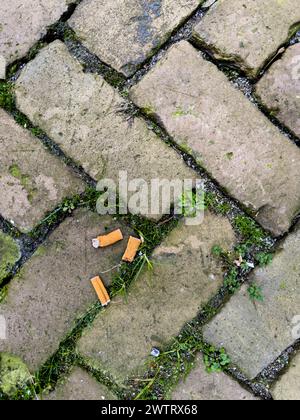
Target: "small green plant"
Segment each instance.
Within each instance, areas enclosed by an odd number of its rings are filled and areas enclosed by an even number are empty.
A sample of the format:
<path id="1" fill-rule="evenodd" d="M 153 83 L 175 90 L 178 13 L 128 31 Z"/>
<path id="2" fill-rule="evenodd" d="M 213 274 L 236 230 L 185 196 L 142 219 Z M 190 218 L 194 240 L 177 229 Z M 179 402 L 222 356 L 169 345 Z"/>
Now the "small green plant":
<path id="1" fill-rule="evenodd" d="M 230 205 L 227 203 L 220 203 L 222 204 L 218 204 L 216 207 L 217 212 L 223 215 L 225 215 L 229 213 L 231 209 Z"/>
<path id="2" fill-rule="evenodd" d="M 217 206 L 217 202 L 216 197 L 213 193 L 209 192 L 205 192 L 204 199 L 204 203 L 206 208 L 208 208 L 212 209 L 216 207 Z"/>
<path id="3" fill-rule="evenodd" d="M 194 192 L 192 191 L 186 191 L 182 196 L 179 205 L 183 215 L 186 217 L 196 217 L 196 216 L 207 208 L 205 202 L 205 193 L 201 191 Z"/>
<path id="4" fill-rule="evenodd" d="M 231 361 L 230 357 L 227 354 L 224 348 L 217 350 L 214 346 L 210 346 L 205 349 L 203 357 L 205 366 L 208 373 L 218 373 L 224 371 L 229 364 L 230 366 Z"/>
<path id="5" fill-rule="evenodd" d="M 262 288 L 255 284 L 253 284 L 248 288 L 248 292 L 249 296 L 252 301 L 258 301 L 263 302 L 264 300 L 264 298 L 262 292 Z"/>
<path id="6" fill-rule="evenodd" d="M 67 199 L 63 202 L 62 208 L 63 212 L 68 213 L 66 212 L 71 213 L 75 210 L 76 206 L 73 200 Z"/>
<path id="7" fill-rule="evenodd" d="M 237 255 L 242 257 L 243 258 L 247 255 L 249 251 L 249 247 L 248 244 L 241 244 L 237 245 L 234 249 Z"/>
<path id="8" fill-rule="evenodd" d="M 240 285 L 239 281 L 238 280 L 238 271 L 236 268 L 232 268 L 225 276 L 224 281 L 224 285 L 231 294 L 233 294 L 239 289 Z"/>
<path id="9" fill-rule="evenodd" d="M 255 260 L 258 262 L 261 267 L 264 267 L 272 263 L 274 256 L 274 255 L 270 253 L 266 253 L 263 252 L 259 253 L 255 256 Z"/>
<path id="10" fill-rule="evenodd" d="M 263 231 L 255 222 L 255 221 L 248 217 L 244 216 L 237 216 L 234 220 L 234 225 L 236 228 L 247 242 L 252 244 L 255 245 L 261 245 L 261 244 L 263 240 L 266 236 Z"/>
<path id="11" fill-rule="evenodd" d="M 213 246 L 212 250 L 212 254 L 215 256 L 220 257 L 224 254 L 224 250 L 222 249 L 223 248 L 217 245 L 216 245 L 214 246 Z"/>

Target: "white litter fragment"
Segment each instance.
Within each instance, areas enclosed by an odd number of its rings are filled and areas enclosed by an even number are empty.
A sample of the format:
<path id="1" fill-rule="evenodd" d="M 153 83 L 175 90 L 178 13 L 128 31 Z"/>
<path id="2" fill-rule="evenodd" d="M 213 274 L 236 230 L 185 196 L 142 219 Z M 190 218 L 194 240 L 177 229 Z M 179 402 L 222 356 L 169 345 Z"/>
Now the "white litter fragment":
<path id="1" fill-rule="evenodd" d="M 151 352 L 151 356 L 156 357 L 156 358 L 160 356 L 160 350 L 156 348 L 153 348 Z"/>
<path id="2" fill-rule="evenodd" d="M 93 239 L 92 242 L 92 246 L 96 249 L 98 249 L 100 246 L 99 240 L 97 239 Z"/>

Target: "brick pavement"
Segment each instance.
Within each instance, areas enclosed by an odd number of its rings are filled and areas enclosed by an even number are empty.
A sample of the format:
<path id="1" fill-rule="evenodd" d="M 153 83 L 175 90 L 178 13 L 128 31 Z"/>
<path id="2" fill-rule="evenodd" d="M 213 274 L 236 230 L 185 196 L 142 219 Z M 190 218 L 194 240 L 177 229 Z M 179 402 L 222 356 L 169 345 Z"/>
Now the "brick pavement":
<path id="1" fill-rule="evenodd" d="M 0 399 L 63 399 L 137 399 L 214 400 L 299 399 L 299 342 L 300 336 L 299 261 L 300 160 L 299 149 L 299 94 L 300 90 L 299 11 L 296 0 L 202 2 L 198 0 L 114 1 L 19 0 L 13 3 L 2 0 L 0 7 L 0 81 Z M 96 183 L 106 178 L 118 183 L 119 171 L 127 171 L 128 178 L 149 192 L 153 179 L 190 180 L 193 187 L 197 178 L 205 190 L 205 201 L 199 204 L 204 214 L 200 224 L 190 225 L 191 219 L 174 216 L 165 201 L 153 215 L 147 205 L 136 215 L 96 214 Z M 106 249 L 93 249 L 91 239 L 121 227 L 124 240 Z M 100 274 L 112 298 L 109 308 L 101 308 L 89 279 Z M 142 238 L 142 245 L 133 263 L 120 264 L 130 234 Z M 166 198 L 166 190 L 146 196 L 146 204 L 155 199 Z M 181 191 L 174 191 L 173 204 L 187 204 Z M 140 202 L 133 192 L 131 204 Z"/>

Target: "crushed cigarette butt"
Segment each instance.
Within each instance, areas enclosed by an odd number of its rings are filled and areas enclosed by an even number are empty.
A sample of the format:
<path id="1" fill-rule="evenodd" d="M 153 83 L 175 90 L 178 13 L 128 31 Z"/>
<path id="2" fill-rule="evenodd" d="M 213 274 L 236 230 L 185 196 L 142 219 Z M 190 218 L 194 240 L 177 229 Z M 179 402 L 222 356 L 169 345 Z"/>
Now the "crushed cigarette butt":
<path id="1" fill-rule="evenodd" d="M 102 248 L 107 247 L 116 243 L 122 240 L 123 240 L 123 235 L 120 229 L 118 229 L 108 234 L 100 236 L 92 240 L 92 244 L 94 248 Z"/>
<path id="2" fill-rule="evenodd" d="M 130 236 L 128 243 L 127 248 L 124 255 L 123 256 L 122 260 L 128 262 L 133 262 L 134 259 L 142 242 L 140 239 Z"/>
<path id="3" fill-rule="evenodd" d="M 91 280 L 91 282 L 93 286 L 102 305 L 103 306 L 107 306 L 110 302 L 110 298 L 106 289 L 102 281 L 99 276 L 97 276 Z"/>

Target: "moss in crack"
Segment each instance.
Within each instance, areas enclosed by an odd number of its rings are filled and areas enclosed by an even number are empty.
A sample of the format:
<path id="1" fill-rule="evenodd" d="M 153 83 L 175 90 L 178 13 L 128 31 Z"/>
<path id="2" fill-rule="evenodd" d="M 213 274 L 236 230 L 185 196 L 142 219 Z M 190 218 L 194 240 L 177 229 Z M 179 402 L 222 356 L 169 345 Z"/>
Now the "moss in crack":
<path id="1" fill-rule="evenodd" d="M 8 291 L 8 285 L 5 286 L 1 288 L 0 289 L 0 303 L 4 302 L 5 299 L 7 295 Z"/>
<path id="2" fill-rule="evenodd" d="M 147 363 L 148 370 L 143 377 L 136 378 L 128 383 L 129 388 L 125 394 L 125 398 L 139 400 L 154 400 L 161 399 L 168 395 L 181 378 L 186 377 L 190 372 L 194 366 L 194 362 L 196 355 L 203 348 L 202 339 L 202 335 L 196 320 L 189 323 L 182 331 L 178 337 L 174 339 L 158 357 L 150 359 Z"/>
<path id="3" fill-rule="evenodd" d="M 44 133 L 40 128 L 33 126 L 31 122 L 25 115 L 20 112 L 16 110 L 14 110 L 14 118 L 16 122 L 24 128 L 29 130 L 33 135 L 38 137 L 44 135 Z"/>
<path id="4" fill-rule="evenodd" d="M 0 107 L 4 109 L 9 112 L 13 112 L 15 105 L 15 101 L 13 91 L 13 87 L 12 83 L 8 82 L 0 82 Z"/>
<path id="5" fill-rule="evenodd" d="M 20 258 L 20 251 L 18 246 L 14 240 L 11 237 L 0 232 L 0 285 L 3 280 L 8 274 L 14 265 Z"/>

